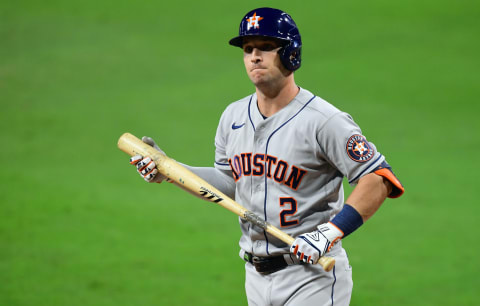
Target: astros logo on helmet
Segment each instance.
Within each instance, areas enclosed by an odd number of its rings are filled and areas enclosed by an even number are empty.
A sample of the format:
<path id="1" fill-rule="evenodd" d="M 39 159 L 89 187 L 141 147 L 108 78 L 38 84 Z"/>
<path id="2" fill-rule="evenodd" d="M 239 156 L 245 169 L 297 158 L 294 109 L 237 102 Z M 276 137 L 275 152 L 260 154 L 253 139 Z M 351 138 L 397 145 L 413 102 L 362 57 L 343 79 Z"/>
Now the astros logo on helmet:
<path id="1" fill-rule="evenodd" d="M 256 11 L 253 16 L 248 19 L 247 18 L 248 23 L 247 26 L 247 30 L 250 30 L 250 28 L 259 28 L 259 21 L 263 19 L 265 19 L 264 18 L 260 16 L 256 16 Z"/>

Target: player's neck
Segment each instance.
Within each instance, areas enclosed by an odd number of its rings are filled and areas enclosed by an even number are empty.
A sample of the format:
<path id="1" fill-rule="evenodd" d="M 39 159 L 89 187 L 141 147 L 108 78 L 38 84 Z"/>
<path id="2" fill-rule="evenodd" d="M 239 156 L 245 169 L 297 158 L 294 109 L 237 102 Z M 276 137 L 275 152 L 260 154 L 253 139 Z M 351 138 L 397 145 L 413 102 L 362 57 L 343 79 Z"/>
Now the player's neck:
<path id="1" fill-rule="evenodd" d="M 273 115 L 282 109 L 292 101 L 299 92 L 299 87 L 296 85 L 292 76 L 285 84 L 281 84 L 278 86 L 268 86 L 256 87 L 257 101 L 258 107 L 260 111 L 265 117 L 269 117 Z"/>

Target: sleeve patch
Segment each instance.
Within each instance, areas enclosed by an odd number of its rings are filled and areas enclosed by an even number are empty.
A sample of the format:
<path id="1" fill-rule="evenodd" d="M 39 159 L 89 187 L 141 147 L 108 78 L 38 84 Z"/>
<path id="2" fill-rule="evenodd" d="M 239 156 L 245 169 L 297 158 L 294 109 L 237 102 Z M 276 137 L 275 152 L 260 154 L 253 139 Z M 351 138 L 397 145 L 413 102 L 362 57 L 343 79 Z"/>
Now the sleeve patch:
<path id="1" fill-rule="evenodd" d="M 349 158 L 356 162 L 363 163 L 368 161 L 372 159 L 375 154 L 374 150 L 363 135 L 356 134 L 351 136 L 348 140 L 346 144 L 346 151 Z"/>

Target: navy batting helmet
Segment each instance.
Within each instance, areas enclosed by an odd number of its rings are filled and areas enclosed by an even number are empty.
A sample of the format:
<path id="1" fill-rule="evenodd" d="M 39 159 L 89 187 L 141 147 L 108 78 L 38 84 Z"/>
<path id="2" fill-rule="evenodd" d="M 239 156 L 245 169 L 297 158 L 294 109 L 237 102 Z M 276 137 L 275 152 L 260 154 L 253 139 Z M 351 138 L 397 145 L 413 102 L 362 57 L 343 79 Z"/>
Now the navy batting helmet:
<path id="1" fill-rule="evenodd" d="M 295 71 L 301 66 L 301 48 L 302 46 L 301 37 L 297 27 L 291 16 L 285 12 L 273 8 L 263 7 L 251 11 L 246 14 L 241 21 L 239 29 L 239 35 L 228 42 L 232 45 L 242 48 L 243 42 L 243 38 L 249 36 L 259 36 L 275 38 L 285 43 L 279 51 L 280 58 L 282 63 L 288 70 Z"/>

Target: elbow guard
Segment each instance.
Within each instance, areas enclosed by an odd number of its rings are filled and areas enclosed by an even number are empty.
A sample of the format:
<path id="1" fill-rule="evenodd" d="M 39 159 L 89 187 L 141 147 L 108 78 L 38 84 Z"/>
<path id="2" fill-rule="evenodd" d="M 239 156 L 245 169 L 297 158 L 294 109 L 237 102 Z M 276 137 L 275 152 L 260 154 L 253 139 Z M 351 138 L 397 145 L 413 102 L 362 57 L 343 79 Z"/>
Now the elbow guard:
<path id="1" fill-rule="evenodd" d="M 383 177 L 392 183 L 393 187 L 391 193 L 387 196 L 390 198 L 396 198 L 401 196 L 404 192 L 404 188 L 400 181 L 398 179 L 393 172 L 389 164 L 385 161 L 384 162 L 375 168 L 372 172 L 378 175 Z"/>

